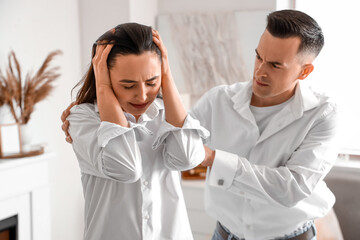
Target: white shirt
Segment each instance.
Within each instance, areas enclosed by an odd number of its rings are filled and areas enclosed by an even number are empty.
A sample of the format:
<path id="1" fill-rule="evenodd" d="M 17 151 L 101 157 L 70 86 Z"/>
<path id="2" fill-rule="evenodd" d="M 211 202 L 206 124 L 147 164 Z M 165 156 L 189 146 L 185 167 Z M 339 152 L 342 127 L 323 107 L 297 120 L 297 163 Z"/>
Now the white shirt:
<path id="1" fill-rule="evenodd" d="M 203 96 L 194 107 L 192 113 L 211 134 L 208 143 L 209 148 L 216 149 L 215 159 L 211 169 L 208 173 L 205 191 L 205 207 L 208 214 L 220 222 L 238 237 L 252 240 L 269 239 L 283 236 L 291 233 L 302 226 L 308 221 L 325 215 L 333 206 L 335 199 L 323 180 L 335 161 L 337 153 L 337 145 L 335 140 L 337 111 L 335 105 L 329 102 L 327 97 L 313 92 L 301 84 L 298 85 L 293 99 L 280 111 L 275 115 L 261 134 L 249 106 L 252 94 L 252 81 L 228 86 L 220 86 L 213 89 Z"/>
<path id="2" fill-rule="evenodd" d="M 264 107 L 258 107 L 250 105 L 250 109 L 253 115 L 259 130 L 260 135 L 268 125 L 272 119 L 276 114 L 282 110 L 282 108 L 292 100 L 292 98 L 290 98 L 290 99 L 280 104 L 272 106 Z"/>
<path id="3" fill-rule="evenodd" d="M 82 178 L 83 191 L 85 199 L 85 221 L 84 240 L 135 240 L 139 239 L 152 240 L 186 240 L 193 239 L 189 224 L 181 188 L 179 170 L 186 170 L 194 167 L 203 161 L 205 155 L 202 139 L 208 137 L 208 132 L 200 126 L 198 121 L 188 115 L 182 128 L 176 128 L 165 121 L 165 113 L 162 99 L 156 99 L 143 115 L 139 119 L 137 123 L 132 115 L 125 114 L 130 124 L 131 128 L 126 128 L 119 125 L 100 120 L 97 106 L 93 104 L 81 104 L 73 107 L 68 119 L 70 123 L 69 132 L 73 140 L 72 145 L 79 162 Z"/>

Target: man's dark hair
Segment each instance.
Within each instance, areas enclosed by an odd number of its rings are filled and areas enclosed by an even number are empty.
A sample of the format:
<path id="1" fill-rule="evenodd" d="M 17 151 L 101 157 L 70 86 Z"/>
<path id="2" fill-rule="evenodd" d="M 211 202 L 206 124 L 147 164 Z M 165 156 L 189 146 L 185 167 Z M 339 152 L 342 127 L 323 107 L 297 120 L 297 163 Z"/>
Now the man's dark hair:
<path id="1" fill-rule="evenodd" d="M 280 38 L 299 37 L 301 41 L 298 51 L 298 53 L 310 53 L 315 55 L 315 58 L 319 54 L 324 44 L 324 38 L 322 30 L 318 24 L 313 18 L 306 14 L 300 11 L 294 10 L 281 10 L 270 13 L 267 17 L 267 26 L 266 28 L 272 36 Z"/>

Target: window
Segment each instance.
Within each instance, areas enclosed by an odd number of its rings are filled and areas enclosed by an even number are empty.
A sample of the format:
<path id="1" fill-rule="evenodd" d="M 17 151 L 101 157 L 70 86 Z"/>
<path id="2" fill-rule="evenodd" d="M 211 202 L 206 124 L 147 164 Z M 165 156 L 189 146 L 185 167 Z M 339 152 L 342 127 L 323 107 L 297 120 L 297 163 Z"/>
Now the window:
<path id="1" fill-rule="evenodd" d="M 322 28 L 325 36 L 325 45 L 322 51 L 314 63 L 315 69 L 306 81 L 310 81 L 314 88 L 320 91 L 325 92 L 335 100 L 341 110 L 340 115 L 340 132 L 341 154 L 348 156 L 353 156 L 356 160 L 360 154 L 360 61 L 360 33 L 358 29 L 358 23 L 360 23 L 360 15 L 358 11 L 360 6 L 359 1 L 349 0 L 336 1 L 320 0 L 297 0 L 295 8 L 308 14 L 314 18 Z"/>

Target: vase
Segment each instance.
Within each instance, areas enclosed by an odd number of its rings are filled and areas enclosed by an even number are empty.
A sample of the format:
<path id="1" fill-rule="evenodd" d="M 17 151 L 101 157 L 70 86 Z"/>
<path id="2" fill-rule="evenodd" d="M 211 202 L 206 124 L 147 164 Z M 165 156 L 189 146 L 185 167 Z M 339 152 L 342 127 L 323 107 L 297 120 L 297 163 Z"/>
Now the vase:
<path id="1" fill-rule="evenodd" d="M 21 138 L 22 150 L 23 152 L 27 152 L 30 151 L 31 145 L 32 135 L 30 126 L 27 124 L 21 124 L 20 126 Z"/>

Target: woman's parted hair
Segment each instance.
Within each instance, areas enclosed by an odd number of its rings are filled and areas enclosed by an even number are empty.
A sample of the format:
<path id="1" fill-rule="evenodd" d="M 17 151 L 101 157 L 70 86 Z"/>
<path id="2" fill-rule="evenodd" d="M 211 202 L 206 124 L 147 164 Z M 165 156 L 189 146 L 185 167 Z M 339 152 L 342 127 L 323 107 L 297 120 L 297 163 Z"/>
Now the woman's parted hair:
<path id="1" fill-rule="evenodd" d="M 106 43 L 111 42 L 114 44 L 108 56 L 107 63 L 108 69 L 111 69 L 115 64 L 116 56 L 121 55 L 127 55 L 132 54 L 139 55 L 147 51 L 154 52 L 159 56 L 161 62 L 161 51 L 153 41 L 152 36 L 152 27 L 147 26 L 136 23 L 125 23 L 116 26 L 115 28 L 108 31 L 97 39 L 92 48 L 92 59 L 95 55 L 96 51 L 96 47 L 101 41 Z M 76 97 L 76 101 L 78 104 L 85 103 L 94 103 L 96 97 L 95 76 L 92 63 L 91 62 L 88 70 L 81 80 L 72 90 L 73 90 L 81 85 Z"/>
<path id="2" fill-rule="evenodd" d="M 314 54 L 315 58 L 319 54 L 324 45 L 324 38 L 322 30 L 318 24 L 313 18 L 306 14 L 300 11 L 294 10 L 281 10 L 270 13 L 267 17 L 267 26 L 266 28 L 272 36 L 280 38 L 299 37 L 301 41 L 298 51 L 298 53 L 307 53 Z"/>

